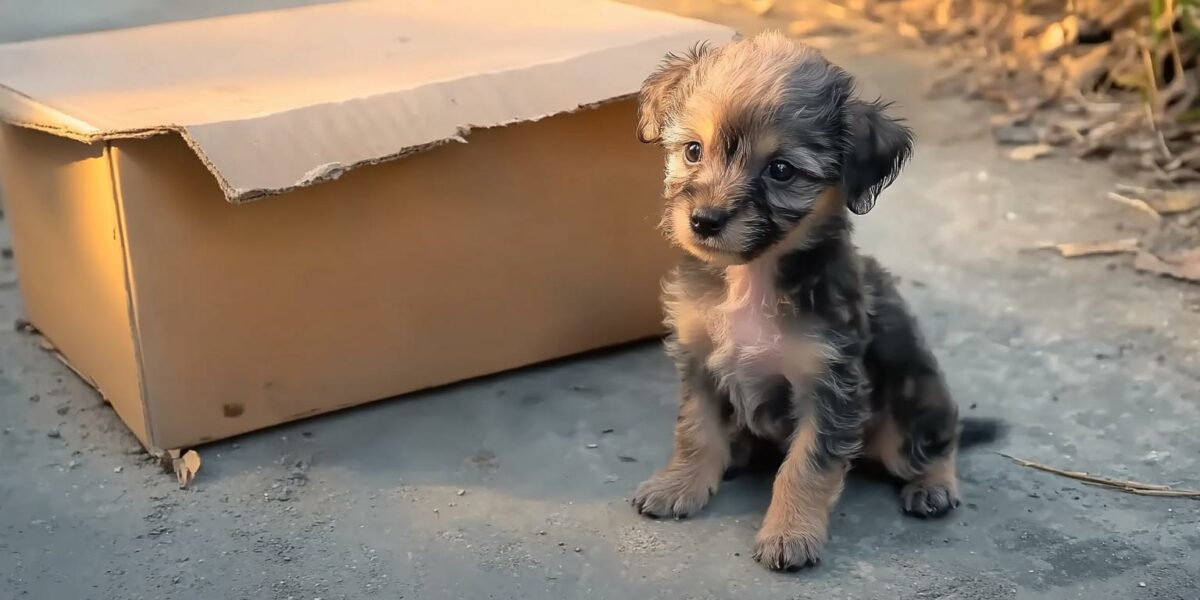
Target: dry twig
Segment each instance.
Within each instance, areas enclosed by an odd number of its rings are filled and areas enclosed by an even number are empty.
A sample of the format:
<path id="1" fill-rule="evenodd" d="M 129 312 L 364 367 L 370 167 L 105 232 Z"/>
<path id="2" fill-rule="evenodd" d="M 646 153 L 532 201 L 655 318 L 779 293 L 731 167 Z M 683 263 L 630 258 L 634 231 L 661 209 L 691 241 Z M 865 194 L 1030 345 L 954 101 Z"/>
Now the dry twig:
<path id="1" fill-rule="evenodd" d="M 1150 484 L 1091 475 L 1085 472 L 1066 470 L 1001 453 L 996 453 L 1019 465 L 1041 471 L 1080 481 L 1086 484 L 1144 496 L 1173 497 L 1196 499 L 1200 500 L 1200 490 L 1176 489 L 1166 485 Z"/>

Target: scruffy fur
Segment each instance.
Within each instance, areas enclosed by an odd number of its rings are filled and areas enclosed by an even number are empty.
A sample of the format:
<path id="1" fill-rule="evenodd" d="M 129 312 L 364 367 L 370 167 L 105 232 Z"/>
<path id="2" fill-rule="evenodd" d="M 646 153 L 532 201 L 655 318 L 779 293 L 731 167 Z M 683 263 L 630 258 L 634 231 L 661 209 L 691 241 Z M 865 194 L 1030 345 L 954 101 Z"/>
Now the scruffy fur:
<path id="1" fill-rule="evenodd" d="M 670 463 L 638 488 L 632 503 L 645 516 L 682 518 L 704 507 L 728 471 L 757 459 L 752 448 L 766 443 L 786 454 L 775 479 L 771 502 L 755 542 L 754 558 L 773 570 L 789 570 L 817 563 L 827 534 L 829 512 L 837 500 L 851 461 L 861 456 L 877 461 L 906 483 L 900 495 L 904 510 L 920 517 L 940 516 L 960 504 L 954 465 L 958 442 L 959 416 L 934 358 L 889 274 L 873 259 L 860 255 L 852 243 L 847 210 L 865 214 L 906 162 L 912 147 L 911 131 L 887 114 L 887 105 L 856 98 L 851 77 L 816 51 L 771 32 L 716 48 L 702 46 L 683 56 L 670 55 L 642 87 L 639 138 L 663 145 L 666 155 L 664 231 L 687 254 L 665 283 L 664 304 L 670 334 L 666 345 L 681 377 L 682 395 Z"/>

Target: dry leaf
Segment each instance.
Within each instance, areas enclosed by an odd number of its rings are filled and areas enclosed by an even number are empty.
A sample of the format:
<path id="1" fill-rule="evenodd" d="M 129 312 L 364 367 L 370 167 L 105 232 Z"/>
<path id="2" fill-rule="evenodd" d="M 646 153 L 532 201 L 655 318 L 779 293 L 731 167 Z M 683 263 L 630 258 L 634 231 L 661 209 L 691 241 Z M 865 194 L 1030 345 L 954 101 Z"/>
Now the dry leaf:
<path id="1" fill-rule="evenodd" d="M 1072 243 L 1045 243 L 1037 247 L 1047 249 L 1055 249 L 1065 258 L 1072 258 L 1089 256 L 1119 254 L 1138 251 L 1139 242 L 1135 237 L 1115 240 L 1094 242 Z"/>
<path id="2" fill-rule="evenodd" d="M 1167 191 L 1160 195 L 1147 198 L 1146 203 L 1154 210 L 1160 214 L 1168 215 L 1189 212 L 1200 207 L 1200 192 L 1194 191 L 1181 191 Z"/>
<path id="3" fill-rule="evenodd" d="M 1039 50 L 1044 54 L 1048 54 L 1074 42 L 1078 35 L 1079 26 L 1077 17 L 1071 14 L 1059 22 L 1052 24 L 1044 30 L 1038 41 Z"/>
<path id="4" fill-rule="evenodd" d="M 1044 144 L 1029 144 L 1013 148 L 1009 153 L 1009 158 L 1014 160 L 1023 161 L 1035 160 L 1046 156 L 1052 153 L 1051 146 Z"/>
<path id="5" fill-rule="evenodd" d="M 1161 258 L 1149 252 L 1139 252 L 1134 262 L 1134 267 L 1138 270 L 1187 281 L 1200 283 L 1200 248 L 1193 249 Z"/>

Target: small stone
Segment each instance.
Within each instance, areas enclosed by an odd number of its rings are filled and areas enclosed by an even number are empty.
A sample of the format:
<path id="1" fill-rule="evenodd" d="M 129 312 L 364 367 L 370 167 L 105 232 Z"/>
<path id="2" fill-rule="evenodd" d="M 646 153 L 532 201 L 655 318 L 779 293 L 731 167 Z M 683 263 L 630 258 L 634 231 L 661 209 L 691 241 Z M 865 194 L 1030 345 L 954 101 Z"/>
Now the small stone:
<path id="1" fill-rule="evenodd" d="M 614 475 L 610 475 L 605 478 L 605 483 L 613 483 L 618 481 L 618 477 Z"/>
<path id="2" fill-rule="evenodd" d="M 461 497 L 465 495 L 467 490 L 463 489 L 459 489 L 456 491 L 456 495 Z"/>
<path id="3" fill-rule="evenodd" d="M 598 444 L 594 443 L 590 443 L 586 445 L 586 448 L 590 449 L 594 449 L 598 448 Z"/>
<path id="4" fill-rule="evenodd" d="M 123 467 L 119 466 L 113 468 L 113 472 L 116 473 L 120 473 L 123 471 Z"/>
<path id="5" fill-rule="evenodd" d="M 580 547 L 575 547 L 574 551 L 577 553 L 580 553 L 584 550 Z"/>
<path id="6" fill-rule="evenodd" d="M 434 508 L 433 511 L 435 513 L 440 513 L 439 509 L 438 508 Z"/>
<path id="7" fill-rule="evenodd" d="M 62 405 L 64 406 L 60 406 L 56 409 L 56 413 L 61 416 L 66 415 L 70 411 L 70 407 L 66 405 Z"/>
<path id="8" fill-rule="evenodd" d="M 32 403 L 36 403 L 40 401 L 40 395 L 35 394 L 30 396 L 29 396 L 28 400 Z"/>
<path id="9" fill-rule="evenodd" d="M 46 436 L 52 439 L 57 439 L 61 438 L 61 432 L 56 429 L 52 429 L 47 432 Z"/>
<path id="10" fill-rule="evenodd" d="M 3 247 L 5 248 L 0 248 L 0 258 L 8 259 L 12 259 L 14 254 L 12 248 L 8 247 Z"/>
<path id="11" fill-rule="evenodd" d="M 540 536 L 544 536 L 548 533 L 544 530 L 540 530 L 536 533 Z"/>
<path id="12" fill-rule="evenodd" d="M 1147 587 L 1147 584 L 1144 582 L 1139 582 L 1138 585 L 1138 587 L 1143 588 Z"/>

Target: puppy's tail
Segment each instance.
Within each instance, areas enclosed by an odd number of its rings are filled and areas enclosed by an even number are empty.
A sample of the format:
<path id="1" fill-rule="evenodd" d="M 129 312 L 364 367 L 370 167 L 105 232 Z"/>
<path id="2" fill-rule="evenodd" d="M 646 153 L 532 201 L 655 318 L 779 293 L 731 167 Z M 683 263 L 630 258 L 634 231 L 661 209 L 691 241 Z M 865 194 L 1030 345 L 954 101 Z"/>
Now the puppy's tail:
<path id="1" fill-rule="evenodd" d="M 960 420 L 959 445 L 960 450 L 974 446 L 992 443 L 1006 436 L 1008 432 L 1008 424 L 998 419 L 974 417 L 967 417 Z"/>

